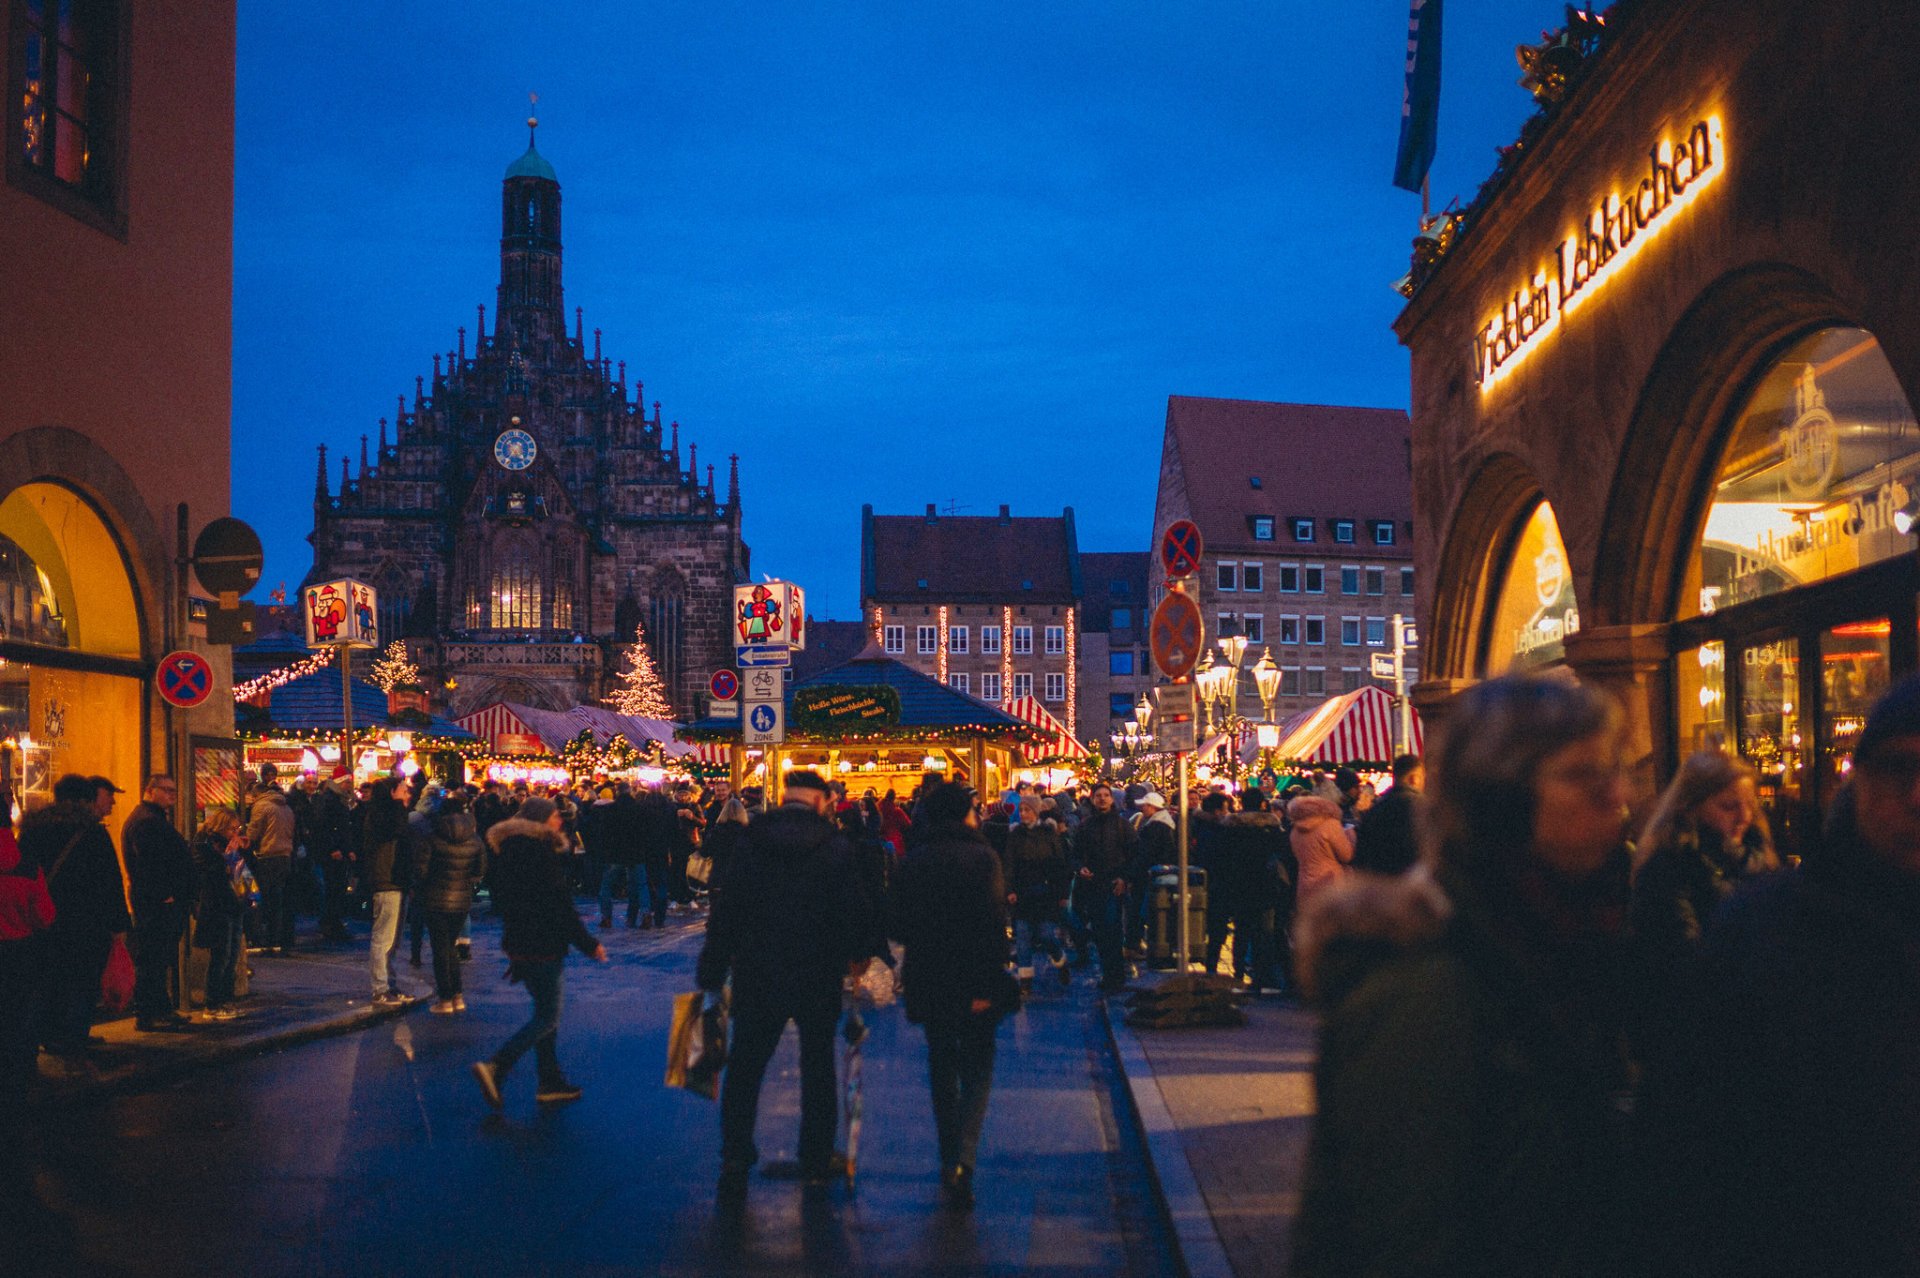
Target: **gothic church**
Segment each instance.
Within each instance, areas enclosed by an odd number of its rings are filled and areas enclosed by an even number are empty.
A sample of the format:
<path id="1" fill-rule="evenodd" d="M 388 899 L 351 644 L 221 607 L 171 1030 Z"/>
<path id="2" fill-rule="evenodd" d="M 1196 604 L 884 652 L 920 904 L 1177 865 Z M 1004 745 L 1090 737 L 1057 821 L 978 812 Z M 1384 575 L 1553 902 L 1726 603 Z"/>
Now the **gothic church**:
<path id="1" fill-rule="evenodd" d="M 531 139 L 504 175 L 498 295 L 490 334 L 482 305 L 470 352 L 464 327 L 453 350 L 433 357 L 431 387 L 419 376 L 410 408 L 402 394 L 389 441 L 385 418 L 372 456 L 362 435 L 357 475 L 343 456 L 338 488 L 330 492 L 324 444 L 316 483 L 313 581 L 353 576 L 378 590 L 383 635 L 404 637 L 440 701 L 455 715 L 502 699 L 552 709 L 600 702 L 640 621 L 679 717 L 697 714 L 710 671 L 732 663 L 727 618 L 732 586 L 749 578 L 749 551 L 742 539 L 737 457 L 729 457 L 724 498 L 691 443 L 683 460 L 677 421 L 664 432 L 658 401 L 647 415 L 640 383 L 601 354 L 598 329 L 588 346 L 579 309 L 569 336 L 562 299 L 561 185 Z"/>

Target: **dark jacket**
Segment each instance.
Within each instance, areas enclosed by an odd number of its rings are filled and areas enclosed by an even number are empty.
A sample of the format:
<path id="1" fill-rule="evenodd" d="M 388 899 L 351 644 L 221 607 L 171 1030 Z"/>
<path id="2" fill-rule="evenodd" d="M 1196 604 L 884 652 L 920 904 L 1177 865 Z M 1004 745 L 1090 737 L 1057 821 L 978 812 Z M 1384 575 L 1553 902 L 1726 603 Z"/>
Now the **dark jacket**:
<path id="1" fill-rule="evenodd" d="M 746 843 L 730 857 L 713 901 L 696 979 L 701 989 L 718 990 L 732 974 L 735 1005 L 795 1013 L 836 1008 L 848 963 L 868 955 L 878 903 L 867 899 L 850 846 L 833 823 L 801 804 L 787 804 L 752 819 Z"/>
<path id="2" fill-rule="evenodd" d="M 1139 846 L 1139 865 L 1142 873 L 1158 865 L 1176 866 L 1178 853 L 1177 833 L 1171 813 L 1157 813 L 1155 819 L 1142 819 L 1136 830 Z"/>
<path id="3" fill-rule="evenodd" d="M 716 888 L 729 865 L 748 841 L 748 826 L 735 822 L 723 822 L 715 820 L 708 828 L 703 850 L 713 862 L 709 878 L 709 891 Z"/>
<path id="4" fill-rule="evenodd" d="M 1209 867 L 1209 904 L 1230 911 L 1261 911 L 1277 905 L 1282 880 L 1290 884 L 1291 855 L 1287 837 L 1276 814 L 1264 811 L 1230 813 L 1220 825 L 1215 839 L 1214 864 Z"/>
<path id="5" fill-rule="evenodd" d="M 316 860 L 327 860 L 336 851 L 350 856 L 356 852 L 353 815 L 347 800 L 331 782 L 316 789 L 308 806 L 308 820 L 310 836 L 309 857 Z"/>
<path id="6" fill-rule="evenodd" d="M 169 901 L 182 910 L 189 909 L 197 896 L 199 884 L 194 865 L 194 857 L 186 839 L 176 829 L 168 810 L 144 801 L 135 807 L 122 828 L 122 845 L 129 877 L 135 919 L 153 914 Z"/>
<path id="7" fill-rule="evenodd" d="M 87 939 L 128 931 L 131 925 L 119 865 L 110 836 L 88 805 L 54 804 L 27 814 L 22 820 L 18 840 L 23 864 L 38 865 L 47 876 L 49 890 L 56 912 L 51 933 Z"/>
<path id="8" fill-rule="evenodd" d="M 483 839 L 488 838 L 492 827 L 508 817 L 508 805 L 496 791 L 483 790 L 474 800 L 472 808 L 477 830 Z"/>
<path id="9" fill-rule="evenodd" d="M 197 912 L 201 928 L 210 930 L 214 925 L 241 921 L 247 908 L 234 889 L 233 871 L 226 857 L 227 837 L 203 833 L 195 838 L 190 846 L 197 881 Z"/>
<path id="10" fill-rule="evenodd" d="M 1392 787 L 1363 815 L 1356 829 L 1353 864 L 1356 869 L 1382 874 L 1399 874 L 1411 869 L 1418 859 L 1417 816 L 1421 795 L 1404 783 Z"/>
<path id="11" fill-rule="evenodd" d="M 618 793 L 604 812 L 595 817 L 597 844 L 590 843 L 590 847 L 606 864 L 628 866 L 641 864 L 643 860 L 642 845 L 645 835 L 645 814 L 641 799 L 629 792 Z"/>
<path id="12" fill-rule="evenodd" d="M 1549 926 L 1511 890 L 1495 895 L 1449 879 L 1455 914 L 1440 939 L 1400 951 L 1379 943 L 1336 942 L 1321 964 L 1324 1015 L 1315 1081 L 1318 1108 L 1304 1177 L 1302 1210 L 1293 1235 L 1293 1273 L 1301 1275 L 1612 1275 L 1624 1272 L 1621 1236 L 1628 1222 L 1626 1137 L 1618 1104 L 1627 1084 L 1617 942 L 1602 934 Z"/>
<path id="13" fill-rule="evenodd" d="M 429 818 L 426 829 L 424 865 L 417 896 L 420 908 L 426 911 L 444 913 L 465 913 L 471 909 L 476 885 L 487 875 L 487 860 L 484 845 L 471 812 L 464 807 L 448 805 Z"/>
<path id="14" fill-rule="evenodd" d="M 1073 838 L 1073 848 L 1078 865 L 1091 871 L 1095 880 L 1104 884 L 1116 880 L 1129 881 L 1137 875 L 1138 838 L 1126 818 L 1115 808 L 1104 813 L 1092 812 L 1082 820 Z"/>
<path id="15" fill-rule="evenodd" d="M 634 797 L 634 805 L 629 815 L 638 862 L 646 865 L 650 872 L 667 870 L 674 852 L 686 850 L 678 808 L 672 799 L 658 792 L 647 792 Z"/>
<path id="16" fill-rule="evenodd" d="M 277 785 L 267 785 L 257 792 L 248 808 L 246 829 L 250 847 L 255 858 L 292 857 L 295 847 L 297 819 L 286 795 Z"/>
<path id="17" fill-rule="evenodd" d="M 1680 1189 L 1708 1231 L 1690 1247 L 1694 1273 L 1761 1275 L 1920 1273 L 1920 879 L 1891 870 L 1864 844 L 1853 822 L 1850 794 L 1841 793 L 1823 847 L 1803 867 L 1740 886 L 1707 927 L 1704 939 L 1704 995 L 1693 1022 L 1701 1039 L 1696 1066 L 1657 1117 L 1681 1127 L 1679 1148 L 1705 1152 L 1682 1169 L 1697 1178 Z"/>
<path id="18" fill-rule="evenodd" d="M 511 960 L 562 960 L 571 946 L 590 956 L 599 944 L 582 922 L 574 906 L 569 875 L 570 866 L 561 835 L 544 824 L 510 817 L 493 825 L 486 838 L 494 853 L 490 882 L 494 906 L 503 918 L 502 948 Z"/>
<path id="19" fill-rule="evenodd" d="M 903 970 L 905 1015 L 914 1023 L 962 1023 L 972 1016 L 971 1001 L 992 998 L 1006 963 L 1008 917 L 1000 862 L 982 834 L 961 823 L 925 828 L 897 870 L 891 901 L 891 932 L 905 947 Z"/>
<path id="20" fill-rule="evenodd" d="M 1071 869 L 1066 858 L 1063 837 L 1051 823 L 1038 822 L 1033 825 L 1015 824 L 1008 829 L 1003 857 L 1003 870 L 1007 891 L 1016 898 L 1013 908 L 1016 915 L 1028 919 L 1051 916 L 1067 898 L 1071 882 Z"/>
<path id="21" fill-rule="evenodd" d="M 406 834 L 407 814 L 405 806 L 396 799 L 377 793 L 367 802 L 361 837 L 360 873 L 365 890 L 369 893 L 392 890 L 404 890 L 409 886 L 410 878 L 403 854 L 403 844 Z"/>

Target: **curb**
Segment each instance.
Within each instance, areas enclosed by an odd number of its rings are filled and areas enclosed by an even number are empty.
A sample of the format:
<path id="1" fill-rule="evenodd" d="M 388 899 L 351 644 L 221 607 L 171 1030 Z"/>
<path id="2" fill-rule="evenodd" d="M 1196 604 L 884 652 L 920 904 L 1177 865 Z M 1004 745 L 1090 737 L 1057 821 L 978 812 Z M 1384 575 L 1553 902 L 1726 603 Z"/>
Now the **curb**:
<path id="1" fill-rule="evenodd" d="M 1146 1146 L 1152 1177 L 1170 1226 L 1183 1272 L 1190 1278 L 1234 1278 L 1234 1272 L 1204 1196 L 1194 1176 L 1175 1125 L 1144 1050 L 1133 1031 L 1115 1013 L 1108 999 L 1101 999 L 1101 1017 L 1127 1085 L 1136 1124 Z"/>
<path id="2" fill-rule="evenodd" d="M 46 1110 L 76 1107 L 97 1100 L 145 1091 L 176 1081 L 209 1066 L 226 1064 L 370 1027 L 400 1017 L 429 1002 L 423 997 L 409 997 L 405 1003 L 389 1007 L 366 1006 L 332 1019 L 289 1028 L 255 1038 L 238 1040 L 191 1054 L 185 1054 L 106 1079 L 69 1085 L 57 1083 L 43 1089 L 26 1103 L 28 1108 Z"/>

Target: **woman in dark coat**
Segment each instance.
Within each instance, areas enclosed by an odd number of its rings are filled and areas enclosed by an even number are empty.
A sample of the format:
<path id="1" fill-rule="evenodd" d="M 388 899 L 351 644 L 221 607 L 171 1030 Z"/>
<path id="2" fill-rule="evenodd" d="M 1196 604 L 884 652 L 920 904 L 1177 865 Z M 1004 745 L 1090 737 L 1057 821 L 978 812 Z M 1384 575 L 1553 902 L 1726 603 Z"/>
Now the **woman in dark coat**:
<path id="1" fill-rule="evenodd" d="M 197 912 L 193 934 L 195 947 L 209 951 L 205 990 L 205 1009 L 209 1020 L 231 1020 L 239 1015 L 227 1005 L 233 1000 L 246 906 L 235 889 L 233 861 L 243 836 L 238 817 L 230 810 L 219 807 L 208 812 L 191 846 L 198 887 Z"/>
<path id="2" fill-rule="evenodd" d="M 1318 1103 L 1292 1260 L 1295 1274 L 1611 1275 L 1632 1272 L 1621 1241 L 1630 1219 L 1623 1100 L 1631 1079 L 1625 1051 L 1622 944 L 1628 868 L 1624 839 L 1625 784 L 1617 709 L 1593 688 L 1556 681 L 1503 678 L 1476 685 L 1453 701 L 1429 796 L 1439 876 L 1453 914 L 1437 937 L 1407 946 L 1337 941 L 1321 960 L 1317 983 L 1324 1014 L 1315 1080 Z M 1330 886 L 1306 908 L 1315 917 L 1338 910 L 1350 894 L 1401 881 L 1360 876 L 1352 885 Z"/>
<path id="3" fill-rule="evenodd" d="M 894 879 L 892 933 L 904 946 L 905 1016 L 925 1029 L 943 1183 L 954 1201 L 971 1205 L 973 1170 L 990 1091 L 997 1024 L 1006 1007 L 1006 893 L 997 856 L 978 829 L 973 791 L 962 785 L 941 785 L 922 798 L 927 827 L 909 850 Z"/>
<path id="4" fill-rule="evenodd" d="M 424 847 L 426 862 L 417 895 L 432 945 L 437 1000 L 430 1009 L 433 1013 L 450 1014 L 467 1008 L 462 991 L 462 967 L 455 946 L 472 906 L 476 887 L 487 871 L 487 857 L 476 823 L 463 794 L 448 795 L 429 821 Z"/>

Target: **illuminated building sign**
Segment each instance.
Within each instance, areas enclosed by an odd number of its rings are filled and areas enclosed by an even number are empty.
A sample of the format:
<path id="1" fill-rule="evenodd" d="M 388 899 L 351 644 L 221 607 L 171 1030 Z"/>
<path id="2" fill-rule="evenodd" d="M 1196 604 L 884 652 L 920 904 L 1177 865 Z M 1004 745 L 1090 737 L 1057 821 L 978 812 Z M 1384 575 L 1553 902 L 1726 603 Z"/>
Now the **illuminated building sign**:
<path id="1" fill-rule="evenodd" d="M 1647 169 L 1636 185 L 1608 193 L 1556 247 L 1553 252 L 1509 297 L 1473 337 L 1475 377 L 1484 394 L 1510 373 L 1572 313 L 1610 279 L 1692 200 L 1716 181 L 1725 166 L 1725 148 L 1718 116 L 1696 122 L 1680 140 L 1663 139 L 1649 151 Z"/>

